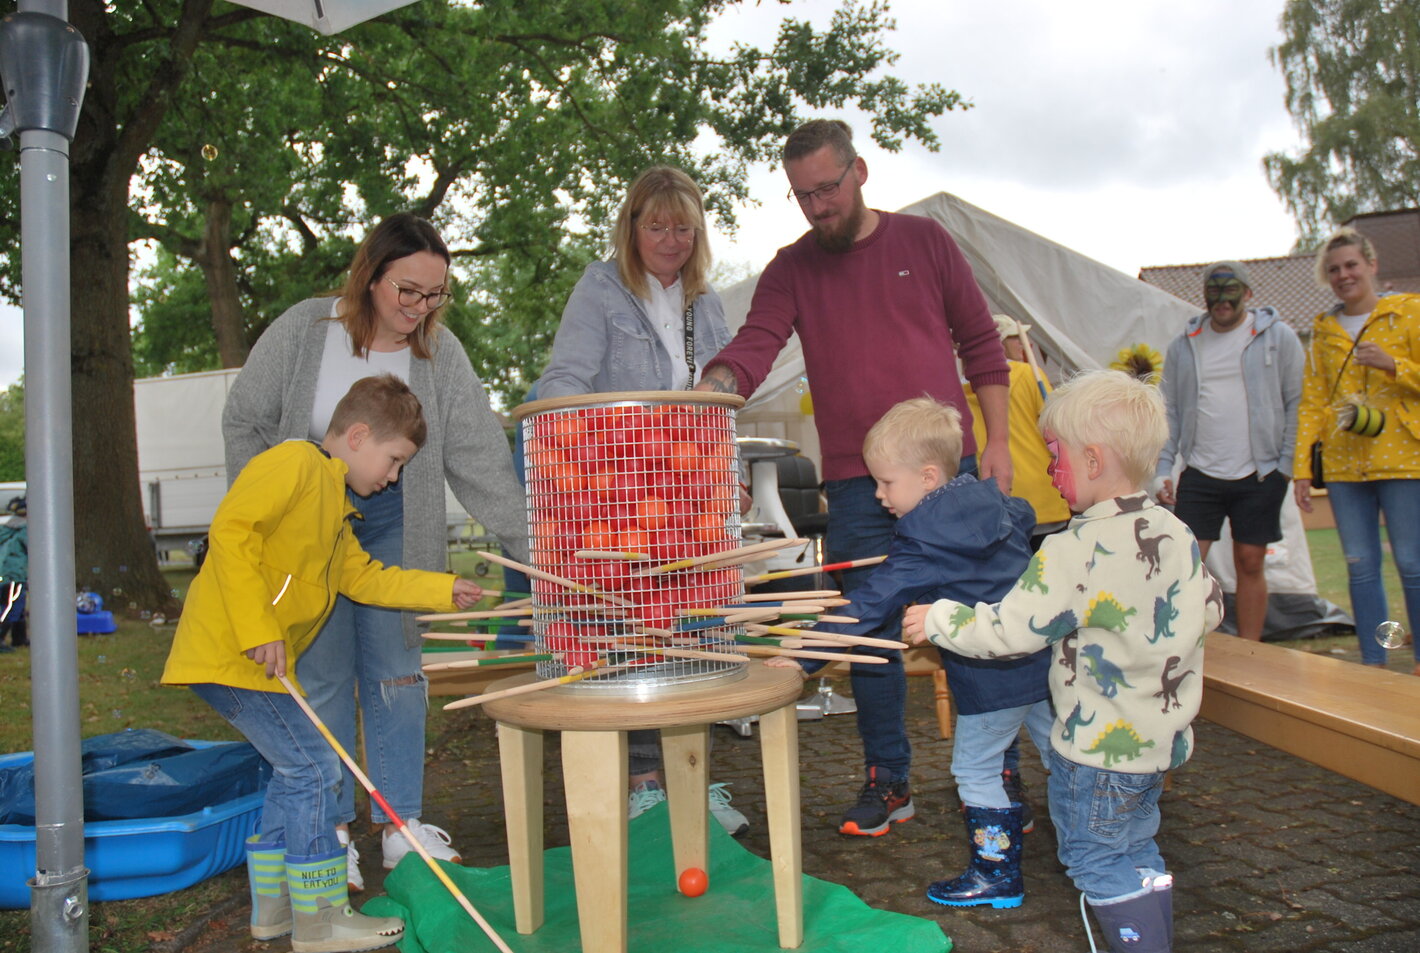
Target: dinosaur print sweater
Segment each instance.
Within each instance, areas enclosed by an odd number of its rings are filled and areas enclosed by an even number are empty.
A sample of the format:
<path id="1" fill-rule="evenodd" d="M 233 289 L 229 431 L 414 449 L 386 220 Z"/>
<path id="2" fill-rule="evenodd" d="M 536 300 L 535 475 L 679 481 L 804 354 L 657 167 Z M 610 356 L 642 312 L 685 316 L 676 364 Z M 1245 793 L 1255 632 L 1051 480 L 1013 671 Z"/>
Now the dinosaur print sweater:
<path id="1" fill-rule="evenodd" d="M 1074 517 L 1068 529 L 1046 539 L 1021 578 L 999 603 L 969 605 L 948 600 L 935 601 L 924 624 L 931 642 L 949 651 L 977 658 L 1013 657 L 1053 646 L 1050 686 L 1056 715 L 1052 742 L 1056 751 L 1075 763 L 1129 773 L 1156 773 L 1185 763 L 1192 751 L 1191 723 L 1201 703 L 1204 638 L 1222 619 L 1222 590 L 1203 566 L 1196 539 L 1181 521 L 1141 493 L 1100 502 Z"/>

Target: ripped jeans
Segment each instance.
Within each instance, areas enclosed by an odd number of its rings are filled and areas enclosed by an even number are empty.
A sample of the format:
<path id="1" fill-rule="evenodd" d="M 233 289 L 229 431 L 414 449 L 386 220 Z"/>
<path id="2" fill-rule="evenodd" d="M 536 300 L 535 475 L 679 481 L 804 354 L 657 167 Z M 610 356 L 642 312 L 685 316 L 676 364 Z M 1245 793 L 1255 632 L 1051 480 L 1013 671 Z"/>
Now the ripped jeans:
<path id="1" fill-rule="evenodd" d="M 427 683 L 421 669 L 421 646 L 406 647 L 401 612 L 358 604 L 342 596 L 318 637 L 298 660 L 297 675 L 313 707 L 344 748 L 358 758 L 355 742 L 357 693 L 364 732 L 364 770 L 395 811 L 405 820 L 420 817 L 422 808 L 426 717 L 428 708 Z M 373 558 L 386 565 L 399 565 L 402 559 L 403 509 L 399 482 L 368 498 L 351 497 L 365 519 L 355 521 L 356 537 Z M 355 820 L 354 790 L 358 784 L 343 765 L 344 779 L 338 803 L 338 823 Z M 372 800 L 372 822 L 379 824 L 391 821 Z"/>

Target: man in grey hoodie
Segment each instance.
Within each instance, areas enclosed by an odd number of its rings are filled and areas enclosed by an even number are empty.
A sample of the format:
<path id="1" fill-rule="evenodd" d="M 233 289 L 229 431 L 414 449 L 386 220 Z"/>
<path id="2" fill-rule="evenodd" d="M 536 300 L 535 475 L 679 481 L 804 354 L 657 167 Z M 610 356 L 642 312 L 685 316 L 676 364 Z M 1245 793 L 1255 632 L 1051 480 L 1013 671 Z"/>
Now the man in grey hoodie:
<path id="1" fill-rule="evenodd" d="M 1236 578 L 1236 626 L 1239 636 L 1260 641 L 1268 602 L 1264 566 L 1267 545 L 1281 539 L 1280 512 L 1290 481 L 1305 353 L 1295 333 L 1271 307 L 1246 308 L 1253 295 L 1248 269 L 1238 261 L 1223 261 L 1210 266 L 1204 274 L 1206 312 L 1191 319 L 1167 352 L 1160 388 L 1165 399 L 1170 433 L 1157 467 L 1155 485 L 1158 501 L 1174 506 L 1176 514 L 1195 533 L 1205 557 L 1212 542 L 1218 540 L 1224 518 L 1230 522 Z M 1176 462 L 1184 466 L 1175 488 L 1173 478 Z"/>

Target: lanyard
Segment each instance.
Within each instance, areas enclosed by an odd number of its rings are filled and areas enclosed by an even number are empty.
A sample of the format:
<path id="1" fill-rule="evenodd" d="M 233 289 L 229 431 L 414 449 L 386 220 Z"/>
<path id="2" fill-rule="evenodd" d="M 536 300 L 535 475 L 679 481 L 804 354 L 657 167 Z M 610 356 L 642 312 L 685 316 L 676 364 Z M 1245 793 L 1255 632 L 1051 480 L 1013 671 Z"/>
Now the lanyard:
<path id="1" fill-rule="evenodd" d="M 688 380 L 685 389 L 689 390 L 694 387 L 696 370 L 695 357 L 694 326 L 694 314 L 693 303 L 686 306 L 684 317 L 684 337 L 685 357 L 689 372 Z"/>

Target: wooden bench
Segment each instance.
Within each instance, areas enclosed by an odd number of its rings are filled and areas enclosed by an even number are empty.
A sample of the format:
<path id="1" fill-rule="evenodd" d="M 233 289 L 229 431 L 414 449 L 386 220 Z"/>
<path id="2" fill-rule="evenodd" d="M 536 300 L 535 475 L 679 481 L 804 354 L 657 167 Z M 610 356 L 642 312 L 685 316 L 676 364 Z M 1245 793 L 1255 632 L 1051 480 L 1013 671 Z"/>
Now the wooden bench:
<path id="1" fill-rule="evenodd" d="M 1256 643 L 1216 632 L 1207 636 L 1202 717 L 1406 801 L 1420 806 L 1420 678 L 1267 643 Z"/>

